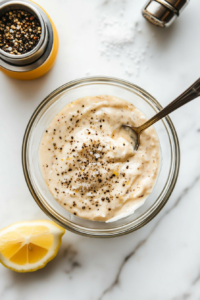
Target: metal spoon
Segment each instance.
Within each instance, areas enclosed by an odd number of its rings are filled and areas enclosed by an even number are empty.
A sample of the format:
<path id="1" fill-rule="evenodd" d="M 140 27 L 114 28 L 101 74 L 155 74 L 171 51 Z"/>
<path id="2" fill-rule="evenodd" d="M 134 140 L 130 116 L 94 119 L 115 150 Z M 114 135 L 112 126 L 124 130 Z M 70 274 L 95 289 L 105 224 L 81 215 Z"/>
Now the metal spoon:
<path id="1" fill-rule="evenodd" d="M 152 125 L 172 112 L 194 99 L 200 96 L 200 77 L 197 81 L 178 97 L 172 102 L 158 113 L 149 120 L 140 126 L 138 127 L 134 127 L 127 125 L 122 125 L 122 129 L 123 128 L 129 132 L 131 137 L 133 141 L 133 145 L 135 150 L 139 150 L 138 149 L 140 142 L 140 136 L 142 132 Z"/>

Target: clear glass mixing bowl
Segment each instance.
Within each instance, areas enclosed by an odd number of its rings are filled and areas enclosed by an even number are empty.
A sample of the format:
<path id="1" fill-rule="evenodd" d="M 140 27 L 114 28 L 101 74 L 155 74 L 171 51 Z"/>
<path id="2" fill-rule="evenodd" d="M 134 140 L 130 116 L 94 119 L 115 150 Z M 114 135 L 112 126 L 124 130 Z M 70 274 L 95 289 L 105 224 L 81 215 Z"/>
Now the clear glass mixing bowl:
<path id="1" fill-rule="evenodd" d="M 134 214 L 117 221 L 110 223 L 92 221 L 83 219 L 73 215 L 64 209 L 52 196 L 43 178 L 40 166 L 39 150 L 41 141 L 46 128 L 53 118 L 63 107 L 81 97 L 100 95 L 111 95 L 129 101 L 145 114 L 149 118 L 162 109 L 161 105 L 148 93 L 139 87 L 133 84 L 119 79 L 106 77 L 94 77 L 90 78 L 84 78 L 70 82 L 60 87 L 47 96 L 34 112 L 27 126 L 24 137 L 22 149 L 22 161 L 25 178 L 30 191 L 33 197 L 41 209 L 53 220 L 63 227 L 73 232 L 92 237 L 112 237 L 122 235 L 136 230 L 145 225 L 156 216 L 166 203 L 170 196 L 176 183 L 179 171 L 180 157 L 179 143 L 175 129 L 170 118 L 168 116 L 154 125 L 159 138 L 161 150 L 161 166 L 159 176 L 153 191 L 146 200 L 145 204 L 136 210 Z"/>

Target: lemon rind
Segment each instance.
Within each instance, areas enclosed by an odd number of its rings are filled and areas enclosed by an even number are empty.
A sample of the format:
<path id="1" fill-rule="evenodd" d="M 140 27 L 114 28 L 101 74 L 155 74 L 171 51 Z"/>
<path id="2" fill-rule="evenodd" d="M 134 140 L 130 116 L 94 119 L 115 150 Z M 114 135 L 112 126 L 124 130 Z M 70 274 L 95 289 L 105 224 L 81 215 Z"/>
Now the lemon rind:
<path id="1" fill-rule="evenodd" d="M 27 264 L 22 266 L 16 264 L 9 261 L 9 259 L 5 258 L 0 254 L 0 263 L 5 267 L 11 270 L 19 273 L 34 272 L 45 267 L 47 263 L 54 259 L 57 254 L 62 242 L 62 237 L 65 233 L 65 229 L 61 227 L 52 221 L 46 220 L 38 220 L 36 221 L 28 221 L 18 222 L 4 228 L 4 229 L 0 230 L 0 236 L 12 230 L 13 227 L 13 231 L 18 227 L 27 226 L 36 225 L 45 225 L 45 223 L 48 228 L 50 228 L 50 232 L 54 234 L 54 242 L 51 248 L 45 256 L 40 261 L 33 264 Z M 59 230 L 56 232 L 52 232 L 51 229 L 55 229 L 55 228 Z M 31 265 L 35 265 L 35 267 L 31 267 Z M 56 245 L 55 249 L 54 245 Z"/>

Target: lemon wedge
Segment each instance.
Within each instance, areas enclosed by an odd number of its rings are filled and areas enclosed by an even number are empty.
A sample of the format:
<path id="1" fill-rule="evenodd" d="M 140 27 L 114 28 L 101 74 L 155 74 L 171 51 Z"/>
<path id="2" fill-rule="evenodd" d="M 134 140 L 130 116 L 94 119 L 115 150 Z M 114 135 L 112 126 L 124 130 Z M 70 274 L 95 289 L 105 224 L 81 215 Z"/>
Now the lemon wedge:
<path id="1" fill-rule="evenodd" d="M 0 230 L 0 262 L 6 267 L 17 272 L 32 272 L 42 268 L 57 255 L 58 250 L 61 244 L 62 235 L 66 232 L 63 228 L 51 221 L 43 220 L 36 220 L 38 221 L 22 222 L 13 224 L 10 226 Z"/>

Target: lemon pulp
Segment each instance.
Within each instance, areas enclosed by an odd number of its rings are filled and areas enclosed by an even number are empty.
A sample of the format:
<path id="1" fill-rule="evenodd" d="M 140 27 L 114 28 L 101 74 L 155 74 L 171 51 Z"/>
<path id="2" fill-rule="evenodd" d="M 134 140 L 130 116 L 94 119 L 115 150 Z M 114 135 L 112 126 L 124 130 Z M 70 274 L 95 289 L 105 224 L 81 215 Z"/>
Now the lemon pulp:
<path id="1" fill-rule="evenodd" d="M 20 272 L 27 272 L 34 271 L 45 266 L 47 262 L 54 258 L 57 253 L 61 243 L 61 238 L 65 231 L 65 230 L 53 222 L 49 221 L 33 221 L 31 222 L 25 222 L 14 224 L 0 231 L 0 259 L 2 264 L 7 267 L 13 270 Z"/>

